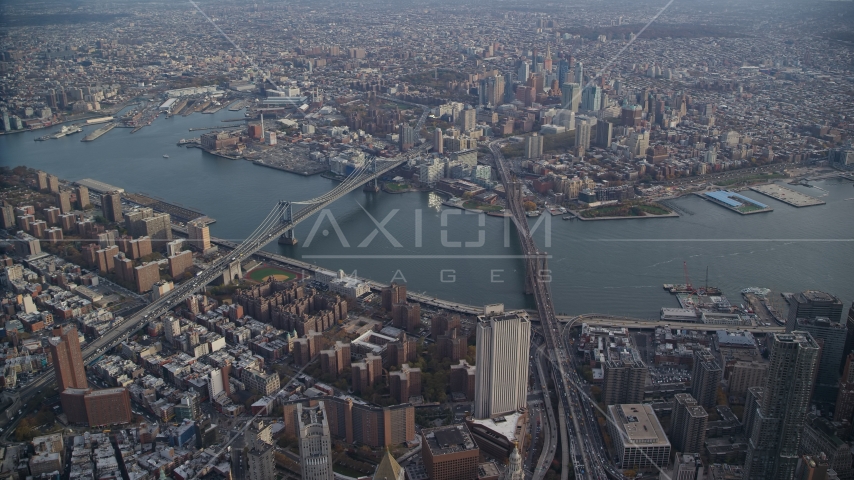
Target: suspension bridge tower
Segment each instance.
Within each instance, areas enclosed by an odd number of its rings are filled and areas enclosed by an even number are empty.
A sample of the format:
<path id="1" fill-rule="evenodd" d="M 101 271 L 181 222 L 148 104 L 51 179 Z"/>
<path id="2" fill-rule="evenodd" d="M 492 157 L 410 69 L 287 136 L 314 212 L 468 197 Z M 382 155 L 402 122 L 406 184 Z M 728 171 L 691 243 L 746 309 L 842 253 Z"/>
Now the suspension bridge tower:
<path id="1" fill-rule="evenodd" d="M 363 188 L 363 192 L 379 193 L 380 189 L 376 178 L 373 179 L 373 180 L 366 183 Z M 375 174 L 377 170 L 376 163 L 376 156 L 371 155 L 368 161 L 368 170 L 373 174 Z"/>
<path id="2" fill-rule="evenodd" d="M 278 243 L 282 245 L 296 245 L 298 242 L 296 237 L 295 237 L 293 228 L 290 228 L 283 234 L 278 238 Z M 282 216 L 282 223 L 286 225 L 292 223 L 293 216 L 292 215 L 292 205 L 290 202 L 286 202 L 284 206 L 284 210 Z"/>

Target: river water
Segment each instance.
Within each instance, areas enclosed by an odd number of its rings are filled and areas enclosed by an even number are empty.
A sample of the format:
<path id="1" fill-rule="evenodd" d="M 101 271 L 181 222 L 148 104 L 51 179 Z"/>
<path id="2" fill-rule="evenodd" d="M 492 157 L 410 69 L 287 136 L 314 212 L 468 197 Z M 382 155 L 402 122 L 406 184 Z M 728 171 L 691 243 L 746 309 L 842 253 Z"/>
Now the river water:
<path id="1" fill-rule="evenodd" d="M 675 203 L 689 213 L 679 218 L 611 221 L 562 221 L 560 217 L 530 219 L 539 246 L 548 253 L 556 311 L 569 314 L 596 312 L 654 318 L 662 306 L 677 306 L 676 299 L 662 289 L 662 283 L 683 283 L 683 260 L 695 285 L 703 285 L 707 266 L 710 285 L 721 287 L 733 303 L 741 303 L 739 290 L 750 285 L 785 292 L 813 289 L 828 291 L 848 304 L 854 299 L 854 193 L 851 182 L 840 180 L 815 181 L 816 188 L 789 186 L 808 195 L 822 196 L 826 206 L 795 208 L 753 192 L 745 194 L 775 209 L 770 213 L 742 216 L 694 196 L 679 198 Z M 532 307 L 531 299 L 523 294 L 523 262 L 515 233 L 502 218 L 473 215 L 441 205 L 441 198 L 432 193 L 370 194 L 358 190 L 333 203 L 326 214 L 317 215 L 297 227 L 298 246 L 268 245 L 266 249 L 334 269 L 340 268 L 378 281 L 405 280 L 410 290 L 469 304 L 503 303 L 509 307 Z M 61 139 L 38 142 L 32 140 L 49 132 L 45 130 L 0 136 L 0 166 L 28 165 L 70 180 L 90 178 L 194 208 L 218 220 L 210 227 L 213 236 L 238 240 L 252 231 L 278 200 L 298 201 L 316 197 L 336 184 L 319 176 L 305 177 L 176 146 L 178 140 L 199 135 L 188 128 L 235 125 L 220 120 L 241 117 L 242 113 L 223 110 L 214 115 L 162 118 L 134 134 L 118 127 L 92 143 L 79 140 L 97 127 L 86 127 L 84 133 Z"/>

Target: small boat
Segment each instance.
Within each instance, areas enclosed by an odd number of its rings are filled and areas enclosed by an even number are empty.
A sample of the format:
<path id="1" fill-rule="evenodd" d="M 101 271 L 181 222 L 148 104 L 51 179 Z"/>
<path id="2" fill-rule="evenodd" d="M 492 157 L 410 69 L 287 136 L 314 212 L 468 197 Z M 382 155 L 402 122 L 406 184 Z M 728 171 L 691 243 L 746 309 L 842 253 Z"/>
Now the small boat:
<path id="1" fill-rule="evenodd" d="M 526 212 L 526 216 L 531 217 L 537 217 L 541 215 L 541 212 L 536 210 L 532 211 Z"/>
<path id="2" fill-rule="evenodd" d="M 164 153 L 163 158 L 169 158 L 169 155 L 165 154 Z"/>

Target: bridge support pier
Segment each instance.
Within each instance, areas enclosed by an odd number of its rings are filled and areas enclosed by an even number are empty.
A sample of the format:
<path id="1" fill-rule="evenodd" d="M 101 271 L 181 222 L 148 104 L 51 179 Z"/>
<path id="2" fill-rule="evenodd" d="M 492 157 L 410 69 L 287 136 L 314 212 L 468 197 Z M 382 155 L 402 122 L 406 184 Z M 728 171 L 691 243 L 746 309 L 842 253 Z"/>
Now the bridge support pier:
<path id="1" fill-rule="evenodd" d="M 378 183 L 376 179 L 372 180 L 374 181 L 370 181 L 364 185 L 363 190 L 364 192 L 379 193 L 380 189 L 378 185 Z"/>
<path id="2" fill-rule="evenodd" d="M 291 229 L 289 231 L 278 238 L 278 244 L 283 245 L 297 245 L 298 241 L 296 237 L 293 234 Z"/>

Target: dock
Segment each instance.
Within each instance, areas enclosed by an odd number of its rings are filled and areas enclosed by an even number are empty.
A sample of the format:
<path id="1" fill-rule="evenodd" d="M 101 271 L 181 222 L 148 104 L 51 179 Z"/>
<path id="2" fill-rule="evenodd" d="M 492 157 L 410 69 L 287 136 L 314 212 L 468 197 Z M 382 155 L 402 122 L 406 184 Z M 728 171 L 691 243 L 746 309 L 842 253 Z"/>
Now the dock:
<path id="1" fill-rule="evenodd" d="M 237 111 L 241 110 L 246 107 L 246 101 L 242 100 L 238 100 L 237 102 L 233 103 L 228 107 L 229 111 Z"/>
<path id="2" fill-rule="evenodd" d="M 74 183 L 87 187 L 91 191 L 102 193 L 107 193 L 117 191 L 121 193 L 125 190 L 122 188 L 118 187 L 95 180 L 87 178 L 79 180 Z"/>
<path id="3" fill-rule="evenodd" d="M 759 193 L 765 195 L 774 199 L 798 208 L 804 207 L 822 205 L 827 203 L 817 198 L 796 191 L 776 184 L 766 184 L 768 185 L 751 186 L 750 189 Z"/>
<path id="4" fill-rule="evenodd" d="M 111 123 L 97 129 L 88 135 L 84 137 L 81 141 L 85 142 L 89 142 L 93 141 L 97 139 L 111 130 L 116 127 L 116 123 Z"/>
<path id="5" fill-rule="evenodd" d="M 182 223 L 186 223 L 192 220 L 203 219 L 207 223 L 215 223 L 214 219 L 205 215 L 201 212 L 171 203 L 142 194 L 136 193 L 126 193 L 122 196 L 130 202 L 145 207 L 149 207 L 156 211 L 170 214 L 173 221 Z"/>
<path id="6" fill-rule="evenodd" d="M 750 198 L 744 196 L 736 192 L 725 190 L 716 190 L 718 191 L 707 192 L 700 195 L 703 198 L 734 212 L 744 215 L 769 212 L 774 210 L 768 206 Z"/>
<path id="7" fill-rule="evenodd" d="M 319 166 L 311 168 L 301 168 L 282 163 L 269 163 L 262 160 L 253 160 L 252 163 L 257 165 L 283 171 L 304 176 L 310 176 L 323 173 L 328 170 L 328 166 Z"/>

